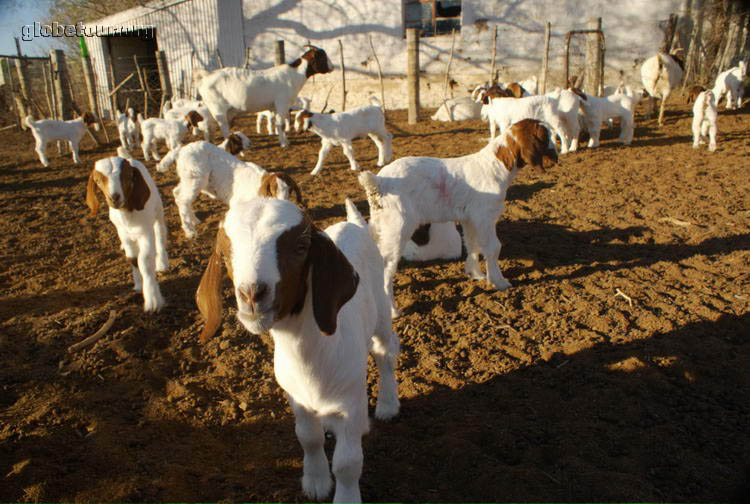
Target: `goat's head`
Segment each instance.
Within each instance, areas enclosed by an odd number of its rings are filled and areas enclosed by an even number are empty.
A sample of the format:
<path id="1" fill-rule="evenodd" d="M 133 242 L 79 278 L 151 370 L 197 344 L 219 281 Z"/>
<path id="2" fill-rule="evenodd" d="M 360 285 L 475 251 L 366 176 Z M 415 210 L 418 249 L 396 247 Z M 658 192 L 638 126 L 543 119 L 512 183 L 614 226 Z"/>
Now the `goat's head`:
<path id="1" fill-rule="evenodd" d="M 558 154 L 550 131 L 542 122 L 532 119 L 525 119 L 513 124 L 503 135 L 497 143 L 496 156 L 508 170 L 519 169 L 529 164 L 544 169 L 544 161 L 558 163 Z"/>
<path id="2" fill-rule="evenodd" d="M 297 201 L 301 206 L 305 207 L 299 187 L 293 179 L 288 174 L 281 172 L 272 172 L 263 175 L 258 195 L 262 197 L 276 198 L 279 199 L 289 200 L 293 192 Z"/>
<path id="3" fill-rule="evenodd" d="M 297 113 L 295 119 L 295 130 L 304 132 L 309 130 L 311 126 L 311 119 L 315 114 L 307 110 L 302 110 Z"/>
<path id="4" fill-rule="evenodd" d="M 586 101 L 587 99 L 587 95 L 580 88 L 574 87 L 569 87 L 568 90 L 575 94 L 583 100 Z"/>
<path id="5" fill-rule="evenodd" d="M 92 113 L 87 111 L 83 114 L 82 118 L 84 122 L 87 126 L 96 123 L 96 118 Z"/>
<path id="6" fill-rule="evenodd" d="M 510 92 L 514 98 L 522 98 L 527 91 L 517 82 L 513 82 L 506 87 L 506 91 Z"/>
<path id="7" fill-rule="evenodd" d="M 195 110 L 190 110 L 185 116 L 185 120 L 188 124 L 194 128 L 198 127 L 199 123 L 204 120 L 203 116 Z"/>
<path id="8" fill-rule="evenodd" d="M 315 74 L 322 74 L 332 72 L 334 68 L 333 64 L 323 49 L 312 45 L 305 45 L 304 47 L 306 50 L 301 57 L 292 62 L 290 66 L 295 67 L 299 66 L 304 59 L 307 63 L 306 72 L 306 77 L 309 77 Z"/>
<path id="9" fill-rule="evenodd" d="M 222 314 L 222 303 L 220 295 L 222 259 L 233 282 L 238 308 L 237 314 L 240 321 L 251 333 L 258 334 L 267 331 L 278 321 L 298 314 L 303 310 L 309 290 L 312 303 L 312 315 L 323 334 L 335 334 L 339 309 L 356 293 L 359 277 L 345 256 L 325 234 L 316 229 L 309 217 L 296 206 L 288 201 L 266 198 L 255 198 L 231 207 L 217 235 L 216 245 L 196 294 L 196 301 L 206 324 L 201 336 L 201 342 L 207 341 L 218 329 Z"/>
<path id="10" fill-rule="evenodd" d="M 114 156 L 98 160 L 90 174 L 87 186 L 86 202 L 91 211 L 92 216 L 96 216 L 99 206 L 99 201 L 96 195 L 97 188 L 102 192 L 108 205 L 112 208 L 130 211 L 142 210 L 150 196 L 150 189 L 139 169 L 130 163 L 140 163 L 134 160 L 128 160 L 121 157 Z"/>
<path id="11" fill-rule="evenodd" d="M 224 149 L 231 154 L 236 156 L 244 150 L 249 149 L 251 145 L 250 139 L 243 133 L 238 131 L 231 134 L 229 136 L 223 144 Z"/>

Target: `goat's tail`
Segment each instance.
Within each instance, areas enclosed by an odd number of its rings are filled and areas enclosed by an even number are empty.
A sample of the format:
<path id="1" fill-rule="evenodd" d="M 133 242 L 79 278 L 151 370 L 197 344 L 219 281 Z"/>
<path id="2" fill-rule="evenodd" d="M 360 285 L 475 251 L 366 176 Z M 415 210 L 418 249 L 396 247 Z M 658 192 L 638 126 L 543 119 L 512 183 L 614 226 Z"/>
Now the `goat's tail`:
<path id="1" fill-rule="evenodd" d="M 345 205 L 347 217 L 347 222 L 355 224 L 362 227 L 367 227 L 367 223 L 361 214 L 352 201 L 348 197 L 345 200 Z"/>
<path id="2" fill-rule="evenodd" d="M 370 209 L 371 214 L 375 211 L 383 208 L 382 201 L 382 194 L 376 177 L 371 171 L 362 171 L 358 177 L 358 181 L 365 191 Z"/>
<path id="3" fill-rule="evenodd" d="M 27 115 L 24 120 L 24 122 L 25 126 L 31 129 L 35 129 L 34 125 L 33 124 L 33 118 L 31 115 Z"/>
<path id="4" fill-rule="evenodd" d="M 157 169 L 158 172 L 163 173 L 167 172 L 170 167 L 175 164 L 177 158 L 182 146 L 178 144 L 178 146 L 170 150 L 158 164 Z"/>

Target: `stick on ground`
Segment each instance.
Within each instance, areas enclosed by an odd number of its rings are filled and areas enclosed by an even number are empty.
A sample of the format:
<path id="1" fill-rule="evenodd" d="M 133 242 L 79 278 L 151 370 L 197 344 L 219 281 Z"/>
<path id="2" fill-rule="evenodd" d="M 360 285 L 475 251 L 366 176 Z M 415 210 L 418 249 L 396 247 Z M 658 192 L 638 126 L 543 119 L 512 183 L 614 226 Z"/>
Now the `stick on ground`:
<path id="1" fill-rule="evenodd" d="M 92 345 L 97 341 L 103 337 L 113 324 L 117 316 L 117 312 L 114 310 L 110 310 L 109 318 L 108 319 L 97 332 L 81 341 L 68 347 L 68 353 L 74 353 L 82 349 Z"/>

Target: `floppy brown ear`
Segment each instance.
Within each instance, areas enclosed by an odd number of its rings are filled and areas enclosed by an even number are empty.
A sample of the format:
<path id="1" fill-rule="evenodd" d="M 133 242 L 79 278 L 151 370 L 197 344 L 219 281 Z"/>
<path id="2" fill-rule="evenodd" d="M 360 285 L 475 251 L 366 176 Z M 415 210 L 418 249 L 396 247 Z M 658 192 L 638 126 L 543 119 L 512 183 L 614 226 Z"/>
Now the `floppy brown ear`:
<path id="1" fill-rule="evenodd" d="M 128 160 L 124 159 L 121 166 L 121 179 L 125 200 L 125 208 L 129 211 L 138 210 L 142 210 L 150 196 L 150 190 L 143 176 L 138 168 L 131 165 Z M 129 192 L 126 188 L 130 187 Z"/>
<path id="2" fill-rule="evenodd" d="M 203 116 L 199 113 L 197 111 L 191 110 L 191 111 L 187 113 L 186 117 L 188 121 L 193 127 L 197 127 L 199 122 L 203 121 L 204 120 Z"/>
<path id="3" fill-rule="evenodd" d="M 95 169 L 92 169 L 87 183 L 86 202 L 87 205 L 91 211 L 91 216 L 96 216 L 100 204 L 95 192 L 97 187 L 94 176 L 95 176 Z"/>
<path id="4" fill-rule="evenodd" d="M 292 177 L 285 173 L 276 173 L 276 176 L 285 182 L 289 186 L 291 191 L 293 192 L 298 203 L 302 206 L 306 208 L 306 204 L 304 202 L 302 198 L 301 191 L 299 187 Z"/>
<path id="5" fill-rule="evenodd" d="M 337 315 L 342 306 L 354 296 L 359 282 L 359 276 L 348 260 L 327 235 L 317 231 L 313 231 L 309 255 L 312 268 L 312 288 L 313 314 L 321 332 L 329 336 L 336 332 L 337 325 Z"/>
<path id="6" fill-rule="evenodd" d="M 230 154 L 235 155 L 239 154 L 243 149 L 243 144 L 242 140 L 239 136 L 235 134 L 231 134 L 228 138 L 228 143 L 227 141 L 226 149 Z"/>
<path id="7" fill-rule="evenodd" d="M 200 336 L 200 343 L 206 343 L 217 331 L 222 319 L 223 305 L 221 295 L 221 284 L 223 275 L 222 266 L 223 257 L 229 259 L 229 239 L 221 226 L 217 234 L 216 243 L 196 292 L 196 303 L 203 319 L 206 321 Z M 227 268 L 231 279 L 231 269 Z"/>
<path id="8" fill-rule="evenodd" d="M 513 137 L 518 146 L 517 151 L 516 162 L 517 169 L 529 164 L 544 169 L 544 158 L 557 164 L 558 160 L 558 156 L 556 151 L 551 151 L 549 147 L 550 145 L 549 130 L 536 120 L 529 119 L 525 119 L 514 124 L 511 128 Z"/>

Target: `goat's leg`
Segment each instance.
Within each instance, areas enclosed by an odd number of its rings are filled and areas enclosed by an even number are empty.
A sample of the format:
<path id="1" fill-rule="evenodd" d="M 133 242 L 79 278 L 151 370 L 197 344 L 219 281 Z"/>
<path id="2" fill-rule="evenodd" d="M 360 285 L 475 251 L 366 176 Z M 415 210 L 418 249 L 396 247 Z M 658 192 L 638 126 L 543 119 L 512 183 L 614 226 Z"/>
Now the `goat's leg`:
<path id="1" fill-rule="evenodd" d="M 490 136 L 490 140 L 494 139 L 496 135 L 496 130 L 497 126 L 496 123 L 492 117 L 490 116 L 489 120 Z"/>
<path id="2" fill-rule="evenodd" d="M 512 285 L 503 276 L 498 265 L 499 254 L 501 249 L 501 244 L 497 237 L 494 219 L 485 219 L 485 222 L 476 222 L 477 237 L 482 253 L 485 257 L 487 274 L 487 281 L 493 285 L 497 290 L 505 290 Z"/>
<path id="3" fill-rule="evenodd" d="M 294 402 L 290 396 L 289 401 L 295 415 L 295 432 L 304 452 L 302 485 L 303 491 L 307 497 L 317 500 L 321 500 L 328 496 L 333 484 L 329 469 L 328 460 L 324 450 L 325 434 L 319 418 Z"/>
<path id="4" fill-rule="evenodd" d="M 69 141 L 70 148 L 72 153 L 73 160 L 75 164 L 80 164 L 80 160 L 78 151 L 79 149 L 79 141 Z"/>
<path id="5" fill-rule="evenodd" d="M 378 157 L 377 166 L 380 167 L 384 166 L 386 162 L 385 159 L 385 154 L 386 154 L 384 142 L 382 138 L 378 135 L 371 133 L 367 134 L 374 143 L 375 143 L 378 150 Z"/>
<path id="6" fill-rule="evenodd" d="M 663 126 L 663 120 L 666 103 L 671 91 L 670 89 L 666 89 L 662 97 L 661 101 L 659 114 L 658 123 L 659 126 Z"/>
<path id="7" fill-rule="evenodd" d="M 138 268 L 138 261 L 139 249 L 136 241 L 130 239 L 125 235 L 121 233 L 119 227 L 116 226 L 117 231 L 120 238 L 122 247 L 125 253 L 126 260 L 127 260 L 131 267 L 132 276 L 134 285 L 133 290 L 137 292 L 141 292 L 143 288 L 143 283 L 141 274 Z"/>
<path id="8" fill-rule="evenodd" d="M 477 236 L 477 232 L 472 222 L 468 220 L 461 221 L 462 228 L 464 233 L 464 237 L 467 250 L 467 257 L 465 265 L 465 272 L 471 279 L 483 279 L 484 275 L 482 274 L 479 262 L 479 253 L 480 251 Z"/>
<path id="9" fill-rule="evenodd" d="M 200 221 L 195 214 L 191 204 L 198 198 L 202 184 L 200 179 L 189 179 L 185 178 L 174 188 L 173 192 L 182 224 L 182 228 L 187 238 L 192 240 L 196 235 L 196 226 Z"/>
<path id="10" fill-rule="evenodd" d="M 285 102 L 277 101 L 275 104 L 275 116 L 274 118 L 277 126 L 279 143 L 281 147 L 288 147 L 289 145 L 283 125 L 284 116 L 289 114 L 289 103 Z"/>
<path id="11" fill-rule="evenodd" d="M 156 276 L 155 236 L 153 228 L 146 228 L 143 235 L 138 240 L 138 245 L 139 249 L 138 258 L 138 267 L 143 278 L 144 311 L 148 312 L 153 311 L 158 311 L 163 307 L 164 303 Z"/>
<path id="12" fill-rule="evenodd" d="M 146 135 L 144 135 L 141 143 L 141 147 L 144 158 L 145 161 L 149 161 L 150 157 L 149 152 L 151 148 L 150 142 L 151 142 L 150 136 Z"/>
<path id="13" fill-rule="evenodd" d="M 46 155 L 46 142 L 41 140 L 36 140 L 36 145 L 35 149 L 38 155 L 40 160 L 44 167 L 49 167 L 49 162 Z"/>
<path id="14" fill-rule="evenodd" d="M 325 159 L 328 153 L 332 147 L 332 143 L 326 139 L 322 139 L 321 146 L 318 157 L 318 160 L 315 167 L 311 172 L 311 175 L 317 175 L 321 170 Z"/>
<path id="15" fill-rule="evenodd" d="M 345 140 L 341 140 L 341 146 L 344 154 L 350 163 L 350 169 L 353 171 L 358 171 L 359 167 L 354 155 L 353 147 L 351 141 Z"/>
<path id="16" fill-rule="evenodd" d="M 363 466 L 363 455 L 361 443 L 362 436 L 367 430 L 367 420 L 366 413 L 363 420 L 358 420 L 358 415 L 354 413 L 354 418 L 350 418 L 341 425 L 335 425 L 334 430 L 336 441 L 332 462 L 332 469 L 336 482 L 333 503 L 361 503 L 361 496 L 359 486 L 359 481 Z M 363 398 L 364 407 L 366 411 L 366 398 Z M 364 423 L 364 430 L 360 424 Z M 362 383 L 363 389 L 366 384 Z"/>
<path id="17" fill-rule="evenodd" d="M 396 367 L 400 348 L 398 337 L 392 330 L 391 317 L 386 313 L 378 318 L 386 320 L 380 320 L 374 336 L 371 352 L 378 368 L 379 377 L 377 402 L 375 412 L 375 417 L 380 420 L 388 420 L 396 416 L 399 410 L 399 404 L 396 379 L 394 371 Z"/>
<path id="18" fill-rule="evenodd" d="M 263 114 L 260 112 L 257 113 L 256 122 L 256 130 L 257 134 L 262 134 L 262 130 Z"/>
<path id="19" fill-rule="evenodd" d="M 156 272 L 162 272 L 168 270 L 169 266 L 168 262 L 167 243 L 167 228 L 162 205 L 158 205 L 156 213 L 156 220 L 154 224 L 154 230 L 156 241 Z"/>

